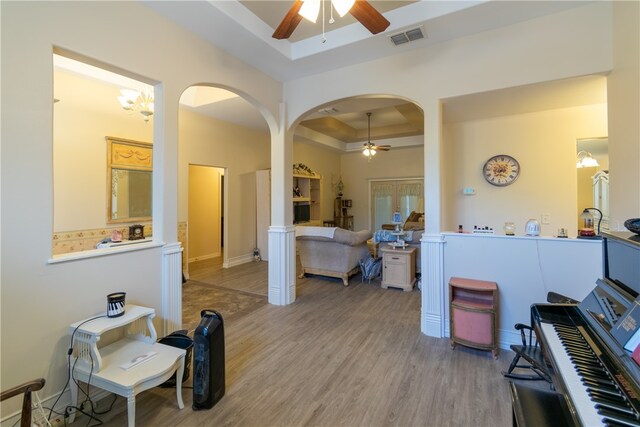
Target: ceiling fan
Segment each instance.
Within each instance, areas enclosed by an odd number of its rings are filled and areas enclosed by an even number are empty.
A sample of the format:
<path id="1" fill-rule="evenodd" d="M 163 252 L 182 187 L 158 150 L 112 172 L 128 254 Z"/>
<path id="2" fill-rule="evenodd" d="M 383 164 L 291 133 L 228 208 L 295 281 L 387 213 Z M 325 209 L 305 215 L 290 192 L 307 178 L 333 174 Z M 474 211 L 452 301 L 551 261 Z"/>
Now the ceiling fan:
<path id="1" fill-rule="evenodd" d="M 342 17 L 347 11 L 373 34 L 377 34 L 385 30 L 391 23 L 379 12 L 365 0 L 356 0 L 350 8 L 341 6 L 351 1 L 339 0 L 331 0 L 332 4 Z M 303 16 L 300 14 L 304 1 L 300 0 L 296 0 L 272 35 L 276 39 L 286 39 L 290 37 L 300 22 Z M 316 18 L 318 14 L 321 0 L 305 0 L 309 5 L 313 9 L 311 13 L 315 13 Z M 308 18 L 314 22 L 314 18 Z"/>
<path id="2" fill-rule="evenodd" d="M 379 145 L 381 146 L 376 145 L 371 142 L 371 117 L 372 113 L 367 111 L 368 123 L 368 139 L 363 148 L 363 155 L 367 156 L 369 162 L 374 155 L 375 155 L 377 151 L 389 151 L 391 147 L 390 145 Z"/>

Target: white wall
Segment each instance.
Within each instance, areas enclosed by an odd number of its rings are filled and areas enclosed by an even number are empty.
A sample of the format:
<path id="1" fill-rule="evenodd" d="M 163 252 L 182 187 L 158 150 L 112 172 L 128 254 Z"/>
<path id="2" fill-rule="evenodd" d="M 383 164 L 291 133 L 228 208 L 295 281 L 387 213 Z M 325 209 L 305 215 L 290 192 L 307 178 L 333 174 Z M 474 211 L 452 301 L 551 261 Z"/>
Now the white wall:
<path id="1" fill-rule="evenodd" d="M 553 291 L 580 301 L 595 287 L 596 280 L 602 276 L 602 241 L 573 239 L 491 236 L 460 234 L 445 234 L 446 255 L 444 259 L 444 277 L 446 284 L 452 276 L 497 282 L 499 291 L 499 312 L 498 325 L 500 346 L 507 349 L 511 343 L 519 343 L 519 335 L 513 327 L 517 323 L 530 324 L 530 306 L 534 303 L 545 303 L 548 292 Z M 449 287 L 445 285 L 444 299 L 445 305 L 445 331 L 449 334 Z"/>
<path id="2" fill-rule="evenodd" d="M 541 224 L 541 235 L 550 236 L 556 234 L 559 228 L 567 228 L 571 236 L 576 236 L 577 176 L 575 165 L 576 149 L 576 139 L 596 136 L 607 135 L 607 106 L 602 104 L 536 112 L 477 120 L 444 124 L 447 131 L 444 140 L 443 170 L 447 177 L 443 193 L 445 210 L 443 218 L 443 229 L 456 232 L 458 225 L 463 225 L 465 230 L 472 230 L 474 225 L 491 227 L 502 235 L 503 222 L 510 221 L 516 223 L 516 234 L 524 234 L 524 227 L 528 219 L 533 218 L 540 220 L 542 213 L 550 214 L 550 224 Z M 490 184 L 483 178 L 482 169 L 485 161 L 496 154 L 512 155 L 520 163 L 521 173 L 514 183 L 505 187 L 497 187 Z M 461 190 L 466 187 L 474 188 L 477 193 L 472 196 L 464 196 Z"/>
<path id="3" fill-rule="evenodd" d="M 154 238 L 169 243 L 177 242 L 178 204 L 178 102 L 183 90 L 193 84 L 207 82 L 228 86 L 249 97 L 275 129 L 282 92 L 281 84 L 153 13 L 137 2 L 1 2 L 1 109 L 2 113 L 1 146 L 2 234 L 0 335 L 2 339 L 0 390 L 43 376 L 47 383 L 40 395 L 45 398 L 60 392 L 66 379 L 66 353 L 69 343 L 68 324 L 105 310 L 105 296 L 112 291 L 126 291 L 128 302 L 154 307 L 158 313 L 156 326 L 161 326 L 162 250 L 158 248 L 51 265 L 46 263 L 51 255 L 51 237 L 53 226 L 53 148 L 53 81 L 52 48 L 58 46 L 147 78 L 157 83 L 154 119 Z M 19 409 L 19 398 L 2 403 L 1 417 Z M 122 28 L 135 29 L 135 36 Z"/>

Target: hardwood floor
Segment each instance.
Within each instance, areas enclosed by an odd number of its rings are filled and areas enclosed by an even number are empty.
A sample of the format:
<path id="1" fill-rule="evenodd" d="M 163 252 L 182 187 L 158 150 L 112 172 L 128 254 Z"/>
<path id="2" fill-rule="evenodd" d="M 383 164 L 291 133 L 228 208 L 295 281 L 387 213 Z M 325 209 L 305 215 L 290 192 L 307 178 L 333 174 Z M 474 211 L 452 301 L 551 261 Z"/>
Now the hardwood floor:
<path id="1" fill-rule="evenodd" d="M 191 271 L 192 280 L 184 285 L 184 324 L 190 328 L 198 321 L 200 308 L 212 308 L 222 312 L 225 321 L 226 369 L 226 395 L 210 410 L 192 411 L 192 390 L 183 390 L 185 409 L 177 409 L 174 389 L 155 388 L 137 396 L 136 420 L 138 426 L 387 426 L 511 426 L 511 409 L 507 382 L 501 375 L 511 361 L 512 352 L 501 351 L 497 361 L 489 353 L 459 346 L 452 352 L 448 340 L 431 338 L 420 333 L 420 291 L 407 292 L 380 289 L 380 282 L 361 283 L 359 276 L 352 277 L 350 287 L 343 287 L 340 280 L 312 277 L 298 280 L 296 303 L 285 307 L 269 305 L 266 298 L 267 262 L 257 262 L 221 271 L 212 265 L 195 266 Z M 126 426 L 126 400 L 118 397 L 114 410 L 101 417 L 106 426 Z M 98 411 L 106 409 L 109 398 L 98 404 Z M 87 417 L 79 417 L 75 423 L 86 424 Z M 191 386 L 191 375 L 185 386 Z"/>

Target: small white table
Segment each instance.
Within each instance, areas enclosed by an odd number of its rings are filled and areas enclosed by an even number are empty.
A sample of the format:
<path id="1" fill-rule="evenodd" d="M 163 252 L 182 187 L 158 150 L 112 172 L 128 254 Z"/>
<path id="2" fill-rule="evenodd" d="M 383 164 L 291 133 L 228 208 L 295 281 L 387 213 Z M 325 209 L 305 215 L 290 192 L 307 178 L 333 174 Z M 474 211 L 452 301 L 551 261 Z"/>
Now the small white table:
<path id="1" fill-rule="evenodd" d="M 124 315 L 116 318 L 102 317 L 83 324 L 84 320 L 70 325 L 69 334 L 74 334 L 73 348 L 74 354 L 70 369 L 72 378 L 127 398 L 128 404 L 128 427 L 135 427 L 135 397 L 138 393 L 160 385 L 176 373 L 176 389 L 178 408 L 183 409 L 182 390 L 182 379 L 184 371 L 186 350 L 162 344 L 156 342 L 157 336 L 152 320 L 155 315 L 155 309 L 132 305 L 126 305 Z M 124 328 L 124 338 L 99 349 L 97 344 L 102 334 L 117 328 Z M 139 356 L 155 351 L 155 355 L 132 367 L 125 369 L 121 366 Z M 72 404 L 77 406 L 78 396 L 78 387 L 76 381 L 70 381 Z M 69 422 L 73 422 L 76 411 L 72 411 L 69 417 Z"/>

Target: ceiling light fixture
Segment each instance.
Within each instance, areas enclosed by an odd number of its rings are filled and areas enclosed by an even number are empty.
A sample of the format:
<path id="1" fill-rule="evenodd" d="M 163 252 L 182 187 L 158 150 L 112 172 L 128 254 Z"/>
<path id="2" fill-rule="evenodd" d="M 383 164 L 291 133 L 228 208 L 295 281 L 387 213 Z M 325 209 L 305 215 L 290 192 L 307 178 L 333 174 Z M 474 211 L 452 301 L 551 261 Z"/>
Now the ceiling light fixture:
<path id="1" fill-rule="evenodd" d="M 311 22 L 316 23 L 319 15 L 321 0 L 304 0 L 302 5 L 298 13 L 300 15 Z M 341 18 L 351 9 L 355 2 L 355 0 L 330 0 L 332 5 L 335 9 Z"/>
<path id="2" fill-rule="evenodd" d="M 124 110 L 131 111 L 139 111 L 143 116 L 145 122 L 149 122 L 149 117 L 153 115 L 154 111 L 154 101 L 153 96 L 146 93 L 130 89 L 121 89 L 121 96 L 118 96 L 118 100 Z"/>
<path id="3" fill-rule="evenodd" d="M 325 0 L 304 0 L 298 12 L 299 15 L 313 23 L 316 23 L 319 15 L 321 3 L 322 5 L 322 43 L 326 43 L 325 30 Z M 330 11 L 329 25 L 335 23 L 333 16 L 333 9 L 335 8 L 340 17 L 342 17 L 349 12 L 356 0 L 330 0 L 333 7 Z"/>
<path id="4" fill-rule="evenodd" d="M 600 165 L 595 158 L 594 159 L 590 152 L 582 150 L 584 151 L 579 151 L 577 155 L 576 166 L 577 168 L 592 167 L 596 167 Z"/>
<path id="5" fill-rule="evenodd" d="M 375 155 L 377 151 L 375 146 L 371 143 L 371 112 L 367 112 L 368 122 L 368 138 L 367 143 L 364 144 L 363 155 L 368 157 L 368 161 L 370 161 L 373 156 Z"/>

